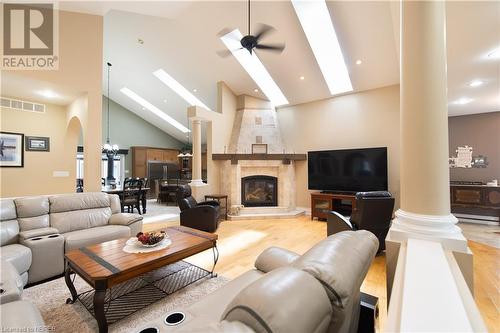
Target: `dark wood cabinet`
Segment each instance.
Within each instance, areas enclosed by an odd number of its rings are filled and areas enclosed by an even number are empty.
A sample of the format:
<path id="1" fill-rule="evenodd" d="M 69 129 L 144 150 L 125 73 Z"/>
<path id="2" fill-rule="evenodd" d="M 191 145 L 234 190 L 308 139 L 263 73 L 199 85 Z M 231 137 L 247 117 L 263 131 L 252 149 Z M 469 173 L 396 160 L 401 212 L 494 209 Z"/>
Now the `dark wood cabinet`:
<path id="1" fill-rule="evenodd" d="M 339 194 L 323 193 L 318 192 L 314 193 L 311 193 L 311 220 L 315 217 L 319 219 L 326 219 L 329 211 L 335 210 L 345 215 L 350 215 L 355 208 L 356 204 L 355 195 L 345 194 Z"/>
<path id="2" fill-rule="evenodd" d="M 480 223 L 482 219 L 489 222 L 499 222 L 500 218 L 500 186 L 472 185 L 450 185 L 451 212 L 459 217 L 467 219 L 476 220 Z"/>
<path id="3" fill-rule="evenodd" d="M 142 147 L 136 146 L 130 148 L 132 152 L 132 177 L 147 177 L 147 167 L 148 161 L 157 161 L 173 163 L 179 164 L 179 158 L 177 155 L 179 154 L 179 150 L 175 149 L 159 148 L 149 147 Z"/>

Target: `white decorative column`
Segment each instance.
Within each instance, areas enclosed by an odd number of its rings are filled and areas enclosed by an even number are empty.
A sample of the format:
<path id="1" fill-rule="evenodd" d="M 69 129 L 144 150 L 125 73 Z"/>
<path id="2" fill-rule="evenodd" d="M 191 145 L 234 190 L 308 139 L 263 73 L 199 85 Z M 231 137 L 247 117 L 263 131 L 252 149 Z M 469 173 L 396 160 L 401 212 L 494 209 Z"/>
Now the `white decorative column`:
<path id="1" fill-rule="evenodd" d="M 192 180 L 189 184 L 193 187 L 203 186 L 207 185 L 202 181 L 202 173 L 201 150 L 201 120 L 194 118 L 192 121 L 192 144 L 193 148 L 192 173 Z"/>
<path id="2" fill-rule="evenodd" d="M 405 242 L 408 238 L 416 238 L 440 241 L 446 249 L 461 251 L 467 251 L 467 244 L 459 227 L 455 225 L 458 221 L 450 212 L 448 149 L 448 123 L 445 24 L 445 2 L 437 1 L 401 1 L 401 78 L 400 82 L 401 100 L 401 160 L 400 164 L 401 184 L 401 208 L 396 212 L 396 216 L 387 239 Z"/>

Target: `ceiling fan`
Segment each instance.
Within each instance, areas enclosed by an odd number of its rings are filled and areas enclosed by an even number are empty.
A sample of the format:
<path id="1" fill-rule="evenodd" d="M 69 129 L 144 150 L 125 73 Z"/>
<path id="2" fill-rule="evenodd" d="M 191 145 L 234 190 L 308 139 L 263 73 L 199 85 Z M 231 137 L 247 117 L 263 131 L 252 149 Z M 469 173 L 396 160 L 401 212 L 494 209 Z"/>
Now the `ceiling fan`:
<path id="1" fill-rule="evenodd" d="M 260 42 L 263 37 L 276 29 L 272 28 L 274 27 L 264 24 L 259 24 L 259 28 L 257 32 L 252 36 L 250 28 L 251 10 L 251 4 L 250 0 L 248 0 L 248 34 L 240 40 L 241 48 L 236 50 L 246 49 L 251 54 L 255 49 L 272 51 L 281 53 L 285 47 L 285 43 L 277 44 L 261 44 Z M 217 54 L 222 57 L 226 57 L 231 55 L 231 50 L 224 50 L 222 51 L 218 51 Z M 226 28 L 219 32 L 218 37 L 221 37 L 235 29 Z"/>

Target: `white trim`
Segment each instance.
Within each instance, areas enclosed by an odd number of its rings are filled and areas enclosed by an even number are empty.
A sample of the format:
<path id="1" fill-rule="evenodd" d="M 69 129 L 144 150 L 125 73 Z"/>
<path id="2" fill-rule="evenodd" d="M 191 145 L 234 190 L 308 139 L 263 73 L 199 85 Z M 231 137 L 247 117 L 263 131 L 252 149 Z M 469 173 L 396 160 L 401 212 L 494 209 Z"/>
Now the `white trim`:
<path id="1" fill-rule="evenodd" d="M 311 216 L 311 208 L 309 207 L 296 207 L 297 210 L 303 210 L 305 214 L 305 215 L 310 216 Z"/>
<path id="2" fill-rule="evenodd" d="M 205 183 L 204 183 L 202 179 L 194 179 L 188 184 L 192 187 L 201 187 L 209 185 Z"/>
<path id="3" fill-rule="evenodd" d="M 397 218 L 394 219 L 386 240 L 405 242 L 410 238 L 420 239 L 441 242 L 445 248 L 463 252 L 467 250 L 467 242 L 460 229 L 456 224 L 459 220 L 451 214 L 445 215 L 428 215 L 412 213 L 399 209 L 395 214 Z"/>

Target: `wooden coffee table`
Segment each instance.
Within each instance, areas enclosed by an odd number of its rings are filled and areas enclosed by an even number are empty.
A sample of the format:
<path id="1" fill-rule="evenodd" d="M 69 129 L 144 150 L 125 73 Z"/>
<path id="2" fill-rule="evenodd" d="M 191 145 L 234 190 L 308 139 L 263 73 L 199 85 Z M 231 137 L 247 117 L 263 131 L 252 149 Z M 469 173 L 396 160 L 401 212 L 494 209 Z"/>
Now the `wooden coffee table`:
<path id="1" fill-rule="evenodd" d="M 110 241 L 69 251 L 65 256 L 67 264 L 65 274 L 66 284 L 71 293 L 71 298 L 67 299 L 66 303 L 73 303 L 78 299 L 97 320 L 100 332 L 107 332 L 108 325 L 133 313 L 186 286 L 207 276 L 215 276 L 214 269 L 218 259 L 218 251 L 216 245 L 217 235 L 181 226 L 166 228 L 168 235 L 172 241 L 171 245 L 164 249 L 147 253 L 127 253 L 122 250 L 128 238 Z M 208 249 L 213 249 L 214 261 L 213 269 L 209 271 L 181 260 Z M 93 289 L 78 294 L 74 286 L 72 276 L 73 272 L 85 280 Z"/>

